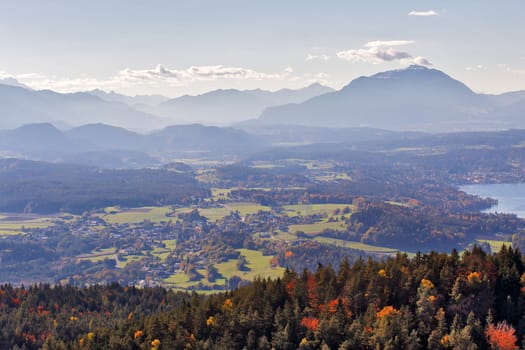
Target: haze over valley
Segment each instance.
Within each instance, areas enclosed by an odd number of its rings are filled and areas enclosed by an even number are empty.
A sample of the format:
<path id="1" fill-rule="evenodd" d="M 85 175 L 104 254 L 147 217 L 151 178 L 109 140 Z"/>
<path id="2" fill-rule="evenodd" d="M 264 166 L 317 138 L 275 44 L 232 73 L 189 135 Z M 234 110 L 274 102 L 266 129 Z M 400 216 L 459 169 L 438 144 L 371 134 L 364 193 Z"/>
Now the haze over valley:
<path id="1" fill-rule="evenodd" d="M 0 84 L 3 117 L 0 126 L 4 129 L 13 128 L 32 123 L 53 123 L 60 129 L 94 123 L 101 123 L 142 132 L 148 132 L 176 124 L 196 124 L 242 127 L 273 125 L 292 125 L 322 127 L 364 127 L 393 130 L 427 131 L 436 132 L 498 130 L 524 127 L 523 118 L 525 111 L 525 91 L 509 92 L 497 95 L 477 94 L 465 85 L 439 70 L 416 65 L 405 68 L 377 73 L 371 76 L 357 78 L 338 91 L 316 83 L 298 90 L 283 89 L 273 92 L 261 90 L 217 90 L 194 96 L 187 95 L 172 99 L 157 95 L 129 96 L 98 90 L 69 94 L 63 94 L 45 90 L 37 92 L 10 80 L 8 84 Z"/>
<path id="2" fill-rule="evenodd" d="M 204 0 L 200 1 L 5 1 L 0 6 L 0 350 L 92 349 L 241 349 L 431 349 L 435 350 L 520 349 L 525 347 L 525 147 L 525 90 L 524 1 L 401 2 L 275 1 Z"/>

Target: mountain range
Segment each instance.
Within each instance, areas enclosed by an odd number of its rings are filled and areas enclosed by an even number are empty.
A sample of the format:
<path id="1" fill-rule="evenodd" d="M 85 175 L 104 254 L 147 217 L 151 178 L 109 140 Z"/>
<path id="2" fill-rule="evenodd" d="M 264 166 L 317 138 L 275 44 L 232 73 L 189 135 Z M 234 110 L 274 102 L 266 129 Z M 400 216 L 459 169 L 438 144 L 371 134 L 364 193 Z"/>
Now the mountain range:
<path id="1" fill-rule="evenodd" d="M 0 80 L 0 129 L 8 129 L 32 123 L 51 123 L 66 128 L 88 124 L 101 123 L 133 130 L 150 132 L 174 124 L 234 125 L 240 128 L 254 129 L 258 133 L 260 128 L 278 125 L 297 125 L 310 127 L 339 128 L 353 127 L 438 132 L 480 130 L 500 130 L 514 128 L 525 128 L 525 91 L 511 92 L 499 95 L 478 94 L 461 82 L 436 69 L 414 65 L 407 68 L 383 72 L 370 76 L 357 78 L 341 89 L 336 91 L 316 83 L 299 90 L 284 89 L 273 92 L 261 90 L 217 90 L 194 96 L 187 95 L 171 99 L 160 95 L 146 95 L 130 96 L 99 90 L 65 94 L 47 90 L 35 91 L 11 78 Z"/>
<path id="2" fill-rule="evenodd" d="M 265 108 L 280 104 L 295 102 L 302 102 L 314 96 L 332 91 L 332 89 L 316 84 L 297 90 L 284 89 L 274 92 L 259 90 L 218 90 L 195 96 L 184 96 L 172 99 L 159 95 L 146 95 L 128 96 L 113 92 L 98 90 L 74 93 L 60 93 L 49 90 L 33 90 L 11 78 L 0 80 L 0 129 L 13 128 L 30 123 L 44 123 L 48 122 L 67 128 L 93 123 L 101 123 L 136 130 L 149 131 L 175 124 L 191 124 L 199 122 L 211 125 L 224 125 L 233 122 L 257 117 Z"/>
<path id="3" fill-rule="evenodd" d="M 51 122 L 75 126 L 99 121 L 116 126 L 124 126 L 134 129 L 149 129 L 154 125 L 161 124 L 161 120 L 157 117 L 135 109 L 123 103 L 105 101 L 88 93 L 77 93 L 63 94 L 48 90 L 35 91 L 18 86 L 0 84 L 0 128 L 10 128 L 32 123 Z"/>
<path id="4" fill-rule="evenodd" d="M 525 116 L 525 92 L 521 91 L 499 95 L 484 95 L 473 92 L 470 88 L 439 70 L 414 65 L 405 69 L 383 72 L 367 77 L 357 78 L 341 90 L 315 97 L 303 103 L 269 107 L 254 124 L 285 124 L 315 126 L 348 127 L 379 127 L 391 130 L 408 130 L 445 131 L 524 128 L 525 122 L 521 117 Z"/>
<path id="5" fill-rule="evenodd" d="M 50 123 L 27 124 L 16 129 L 0 130 L 0 158 L 11 157 L 58 162 L 82 164 L 109 168 L 154 166 L 178 158 L 204 158 L 212 156 L 216 158 L 233 155 L 239 155 L 260 150 L 269 145 L 268 141 L 261 137 L 240 130 L 227 127 L 204 126 L 198 124 L 169 126 L 161 130 L 146 134 L 142 134 L 122 128 L 103 124 L 89 124 L 62 131 Z"/>
<path id="6" fill-rule="evenodd" d="M 196 122 L 214 125 L 224 125 L 258 117 L 266 108 L 289 103 L 300 103 L 309 100 L 310 98 L 334 91 L 334 90 L 328 87 L 316 83 L 301 89 L 296 90 L 288 89 L 283 89 L 273 92 L 259 89 L 242 91 L 234 89 L 218 90 L 195 96 L 191 96 L 187 95 L 166 101 L 153 108 L 146 110 L 152 113 L 181 123 Z"/>
<path id="7" fill-rule="evenodd" d="M 165 96 L 161 95 L 140 95 L 130 96 L 121 94 L 114 91 L 106 92 L 100 89 L 94 89 L 96 90 L 86 91 L 91 95 L 98 97 L 103 100 L 110 102 L 114 102 L 123 103 L 138 109 L 142 109 L 150 107 L 155 106 L 165 101 L 169 100 L 169 98 Z"/>

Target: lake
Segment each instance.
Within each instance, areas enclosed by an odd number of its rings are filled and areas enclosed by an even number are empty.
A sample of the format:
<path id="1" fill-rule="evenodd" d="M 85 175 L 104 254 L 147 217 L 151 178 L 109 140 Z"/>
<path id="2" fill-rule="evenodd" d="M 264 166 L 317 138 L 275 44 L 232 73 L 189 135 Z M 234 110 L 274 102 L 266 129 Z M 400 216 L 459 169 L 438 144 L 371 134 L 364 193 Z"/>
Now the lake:
<path id="1" fill-rule="evenodd" d="M 464 191 L 470 194 L 478 195 L 482 197 L 490 197 L 498 200 L 498 204 L 483 212 L 492 213 L 498 212 L 501 213 L 513 213 L 521 218 L 525 218 L 525 183 L 519 183 L 517 184 L 477 184 L 460 186 L 460 190 Z"/>

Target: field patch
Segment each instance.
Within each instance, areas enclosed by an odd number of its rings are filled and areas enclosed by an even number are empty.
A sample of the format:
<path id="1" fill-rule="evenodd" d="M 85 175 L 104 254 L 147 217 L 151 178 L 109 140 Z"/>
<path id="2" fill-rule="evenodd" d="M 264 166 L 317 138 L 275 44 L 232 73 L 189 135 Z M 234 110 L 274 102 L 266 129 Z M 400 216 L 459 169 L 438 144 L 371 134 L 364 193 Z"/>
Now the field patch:
<path id="1" fill-rule="evenodd" d="M 76 256 L 77 261 L 88 261 L 95 262 L 102 261 L 106 259 L 115 259 L 116 261 L 116 249 L 114 248 L 106 248 L 104 249 L 96 250 L 88 254 L 83 254 Z"/>
<path id="2" fill-rule="evenodd" d="M 227 200 L 232 189 L 224 188 L 213 188 L 211 189 L 212 199 L 215 200 Z"/>
<path id="3" fill-rule="evenodd" d="M 246 280 L 253 280 L 255 277 L 270 278 L 282 277 L 285 268 L 278 267 L 273 269 L 270 265 L 270 261 L 272 260 L 272 256 L 265 256 L 259 251 L 244 249 L 238 249 L 242 256 L 246 256 L 248 271 L 239 271 L 236 266 L 237 260 L 233 259 L 223 263 L 214 265 L 221 275 L 226 278 L 230 278 L 233 276 L 238 276 Z"/>
<path id="4" fill-rule="evenodd" d="M 182 272 L 178 272 L 163 280 L 165 286 L 173 289 L 180 290 L 194 289 L 200 292 L 210 293 L 217 292 L 217 290 L 203 289 L 198 288 L 199 284 L 210 288 L 214 285 L 219 286 L 225 286 L 227 280 L 234 276 L 238 276 L 244 280 L 252 280 L 257 277 L 266 278 L 273 278 L 282 277 L 285 269 L 281 267 L 273 267 L 269 264 L 273 256 L 264 256 L 262 252 L 246 249 L 237 249 L 246 259 L 248 271 L 239 271 L 237 267 L 237 259 L 232 259 L 222 263 L 214 265 L 217 269 L 222 278 L 218 278 L 215 282 L 210 282 L 203 278 L 199 281 L 190 281 L 187 275 Z M 203 275 L 205 275 L 205 270 L 197 270 Z"/>
<path id="5" fill-rule="evenodd" d="M 358 242 L 349 241 L 332 238 L 324 237 L 315 237 L 314 240 L 320 243 L 329 244 L 338 246 L 348 248 L 359 250 L 371 253 L 394 254 L 401 251 L 387 247 L 375 246 Z"/>
<path id="6" fill-rule="evenodd" d="M 24 229 L 31 229 L 46 228 L 55 225 L 56 220 L 62 220 L 59 216 L 53 215 L 47 216 L 31 214 L 5 213 L 0 214 L 0 235 L 11 235 L 23 233 Z"/>
<path id="7" fill-rule="evenodd" d="M 496 253 L 500 251 L 504 244 L 505 245 L 508 247 L 510 247 L 512 246 L 512 242 L 496 240 L 494 240 L 478 239 L 477 242 L 482 243 L 488 243 L 492 252 L 492 253 Z"/>
<path id="8" fill-rule="evenodd" d="M 125 255 L 122 260 L 120 259 L 117 260 L 117 266 L 120 268 L 122 268 L 131 263 L 141 260 L 146 256 L 143 255 Z"/>
<path id="9" fill-rule="evenodd" d="M 124 209 L 119 209 L 115 207 L 111 207 L 109 212 L 107 207 L 106 210 L 106 214 L 102 214 L 96 215 L 105 221 L 112 224 L 114 223 L 123 224 L 136 224 L 148 220 L 154 223 L 168 222 L 171 219 L 166 215 L 173 212 L 170 206 L 163 206 L 161 207 L 147 207 Z"/>
<path id="10" fill-rule="evenodd" d="M 307 235 L 315 235 L 320 233 L 327 229 L 343 231 L 346 230 L 346 224 L 340 221 L 336 222 L 321 221 L 316 223 L 308 224 L 292 225 L 288 228 L 295 234 L 298 232 L 303 232 Z"/>
<path id="11" fill-rule="evenodd" d="M 160 247 L 154 247 L 154 248 L 151 252 L 152 255 L 158 258 L 162 261 L 165 261 L 168 256 L 175 250 L 176 246 L 176 240 L 164 240 L 163 242 L 165 246 L 164 248 Z"/>
<path id="12" fill-rule="evenodd" d="M 242 217 L 248 214 L 252 214 L 256 213 L 261 210 L 264 211 L 270 211 L 271 207 L 260 205 L 256 203 L 240 203 L 228 203 L 216 208 L 209 208 L 199 209 L 199 213 L 206 218 L 211 221 L 216 221 L 221 219 L 229 215 L 233 212 L 238 211 Z"/>
<path id="13" fill-rule="evenodd" d="M 348 206 L 351 211 L 353 207 L 352 204 L 329 204 L 308 204 L 288 205 L 283 207 L 288 216 L 305 216 L 319 214 L 324 215 L 322 214 L 331 215 L 336 209 L 342 210 Z"/>

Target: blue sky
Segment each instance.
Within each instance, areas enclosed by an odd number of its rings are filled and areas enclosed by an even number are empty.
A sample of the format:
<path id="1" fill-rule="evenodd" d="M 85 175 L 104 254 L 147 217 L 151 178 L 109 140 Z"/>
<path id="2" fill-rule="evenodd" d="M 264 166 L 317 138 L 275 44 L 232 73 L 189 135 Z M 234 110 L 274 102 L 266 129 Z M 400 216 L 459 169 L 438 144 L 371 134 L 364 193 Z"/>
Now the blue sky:
<path id="1" fill-rule="evenodd" d="M 58 0 L 0 0 L 0 78 L 13 77 L 35 89 L 49 88 L 61 91 L 79 91 L 98 87 L 130 94 L 160 93 L 170 96 L 199 93 L 218 88 L 261 88 L 274 90 L 282 87 L 297 88 L 316 81 L 338 88 L 359 76 L 416 63 L 431 65 L 464 82 L 477 92 L 498 92 L 525 89 L 525 22 L 521 19 L 525 11 L 525 0 L 490 1 L 486 0 L 438 1 L 388 0 L 377 1 L 245 0 L 137 1 L 94 0 L 86 1 Z"/>

